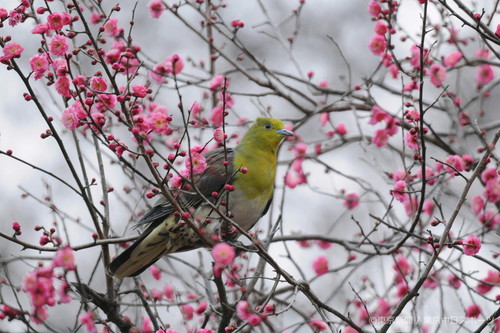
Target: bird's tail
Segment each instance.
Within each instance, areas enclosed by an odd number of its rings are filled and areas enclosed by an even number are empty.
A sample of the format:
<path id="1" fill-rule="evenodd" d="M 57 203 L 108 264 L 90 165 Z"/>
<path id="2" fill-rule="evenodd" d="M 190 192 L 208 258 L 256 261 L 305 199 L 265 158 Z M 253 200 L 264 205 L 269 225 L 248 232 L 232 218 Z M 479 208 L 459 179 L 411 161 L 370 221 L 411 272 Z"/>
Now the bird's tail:
<path id="1" fill-rule="evenodd" d="M 135 276 L 141 273 L 165 254 L 185 250 L 191 238 L 190 235 L 191 229 L 188 227 L 184 228 L 177 226 L 173 214 L 162 221 L 151 224 L 133 244 L 111 262 L 107 268 L 107 274 L 116 278 L 121 278 Z"/>

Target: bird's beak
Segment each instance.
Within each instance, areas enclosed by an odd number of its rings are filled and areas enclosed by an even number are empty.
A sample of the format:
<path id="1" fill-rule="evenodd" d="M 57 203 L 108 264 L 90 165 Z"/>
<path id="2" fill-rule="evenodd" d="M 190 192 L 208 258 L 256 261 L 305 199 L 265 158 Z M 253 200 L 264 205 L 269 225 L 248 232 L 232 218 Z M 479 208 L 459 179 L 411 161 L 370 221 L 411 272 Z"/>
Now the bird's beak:
<path id="1" fill-rule="evenodd" d="M 285 129 L 280 129 L 276 131 L 278 132 L 278 134 L 285 136 L 293 136 L 293 132 Z"/>

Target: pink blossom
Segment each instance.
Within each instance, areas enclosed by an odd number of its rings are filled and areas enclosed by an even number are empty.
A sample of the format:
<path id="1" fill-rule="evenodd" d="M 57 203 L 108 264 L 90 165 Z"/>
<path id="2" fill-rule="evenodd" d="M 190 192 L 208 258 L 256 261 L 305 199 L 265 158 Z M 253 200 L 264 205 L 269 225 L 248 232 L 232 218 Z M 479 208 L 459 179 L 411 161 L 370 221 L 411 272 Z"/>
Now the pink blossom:
<path id="1" fill-rule="evenodd" d="M 48 69 L 49 68 L 49 64 L 46 53 L 44 53 L 40 55 L 34 55 L 29 61 L 31 69 L 35 72 L 35 80 L 36 80 L 42 77 Z"/>
<path id="2" fill-rule="evenodd" d="M 244 27 L 244 22 L 241 21 L 237 19 L 231 21 L 231 25 L 235 28 L 240 28 Z"/>
<path id="3" fill-rule="evenodd" d="M 382 10 L 381 6 L 380 5 L 377 1 L 373 0 L 371 0 L 368 5 L 368 10 L 369 14 L 373 17 L 378 17 L 380 14 Z"/>
<path id="4" fill-rule="evenodd" d="M 317 87 L 323 88 L 327 88 L 328 86 L 328 81 L 324 80 L 320 80 L 322 81 L 319 81 L 317 85 L 319 86 Z"/>
<path id="5" fill-rule="evenodd" d="M 61 58 L 57 58 L 52 60 L 52 66 L 58 76 L 63 76 L 67 74 L 68 72 L 67 67 L 67 63 L 65 59 Z"/>
<path id="6" fill-rule="evenodd" d="M 441 87 L 443 82 L 446 80 L 446 72 L 445 68 L 440 65 L 436 63 L 435 63 L 431 65 L 430 70 L 430 80 L 432 84 L 433 84 L 437 87 Z"/>
<path id="7" fill-rule="evenodd" d="M 444 58 L 444 65 L 448 67 L 454 67 L 462 58 L 462 52 L 458 51 L 455 51 L 451 53 Z"/>
<path id="8" fill-rule="evenodd" d="M 422 210 L 423 212 L 424 213 L 429 216 L 432 216 L 433 212 L 433 211 L 435 207 L 434 201 L 431 199 L 426 199 L 424 202 Z"/>
<path id="9" fill-rule="evenodd" d="M 374 105 L 371 110 L 371 117 L 369 123 L 370 124 L 376 124 L 382 121 L 386 120 L 386 119 L 389 115 L 378 106 L 376 105 Z"/>
<path id="10" fill-rule="evenodd" d="M 324 256 L 318 256 L 313 262 L 313 268 L 316 274 L 318 275 L 322 275 L 328 272 L 328 259 Z"/>
<path id="11" fill-rule="evenodd" d="M 404 83 L 403 90 L 405 92 L 409 92 L 415 90 L 419 90 L 419 87 L 416 81 L 414 80 L 413 80 L 409 82 L 405 84 Z"/>
<path id="12" fill-rule="evenodd" d="M 330 120 L 330 113 L 328 112 L 324 112 L 320 114 L 320 118 L 319 119 L 321 126 L 325 126 Z"/>
<path id="13" fill-rule="evenodd" d="M 56 13 L 49 14 L 47 18 L 47 25 L 50 30 L 60 30 L 64 25 L 63 21 L 63 17 L 61 13 L 55 12 Z"/>
<path id="14" fill-rule="evenodd" d="M 186 320 L 190 320 L 193 318 L 194 314 L 194 310 L 192 306 L 188 304 L 184 304 L 182 305 L 181 305 L 180 309 L 184 319 Z"/>
<path id="15" fill-rule="evenodd" d="M 242 320 L 247 320 L 252 314 L 250 307 L 250 305 L 247 301 L 243 300 L 241 302 L 240 300 L 236 306 L 236 312 L 238 317 Z"/>
<path id="16" fill-rule="evenodd" d="M 102 92 L 106 91 L 107 89 L 107 84 L 106 80 L 102 77 L 98 76 L 93 76 L 90 81 L 90 88 L 95 91 Z"/>
<path id="17" fill-rule="evenodd" d="M 162 275 L 161 270 L 155 265 L 153 265 L 149 267 L 149 270 L 155 280 L 160 280 Z"/>
<path id="18" fill-rule="evenodd" d="M 221 87 L 224 82 L 224 76 L 221 74 L 217 74 L 209 83 L 209 89 L 213 91 Z"/>
<path id="19" fill-rule="evenodd" d="M 445 169 L 447 173 L 449 173 L 454 178 L 457 172 L 461 172 L 465 170 L 465 163 L 462 157 L 458 155 L 449 155 L 445 161 L 447 165 L 445 165 Z"/>
<path id="20" fill-rule="evenodd" d="M 389 71 L 393 79 L 396 79 L 398 77 L 399 71 L 399 67 L 397 65 L 393 64 L 392 63 L 389 67 Z"/>
<path id="21" fill-rule="evenodd" d="M 4 8 L 0 8 L 0 19 L 6 19 L 9 15 L 8 11 Z"/>
<path id="22" fill-rule="evenodd" d="M 331 247 L 332 245 L 332 243 L 327 241 L 321 240 L 319 240 L 316 242 L 318 246 L 322 249 L 327 249 Z"/>
<path id="23" fill-rule="evenodd" d="M 32 34 L 44 34 L 48 32 L 49 30 L 49 28 L 47 24 L 38 24 L 34 26 L 32 30 L 31 29 Z"/>
<path id="24" fill-rule="evenodd" d="M 418 206 L 418 201 L 417 197 L 413 196 L 409 196 L 403 201 L 403 205 L 407 216 L 411 216 L 415 213 Z"/>
<path id="25" fill-rule="evenodd" d="M 163 289 L 164 294 L 167 299 L 172 302 L 174 301 L 175 297 L 174 289 L 173 288 L 170 284 L 166 284 Z"/>
<path id="26" fill-rule="evenodd" d="M 477 83 L 480 87 L 487 84 L 493 80 L 495 76 L 494 70 L 493 69 L 491 65 L 487 64 L 482 64 L 484 65 L 479 65 L 476 69 L 476 81 Z"/>
<path id="27" fill-rule="evenodd" d="M 181 57 L 177 54 L 173 54 L 173 55 L 169 57 L 166 61 L 166 64 L 167 68 L 170 68 L 172 73 L 179 74 L 180 74 L 184 67 L 184 63 Z"/>
<path id="28" fill-rule="evenodd" d="M 154 333 L 154 329 L 153 329 L 151 320 L 149 316 L 143 316 L 142 319 L 141 329 L 141 333 Z"/>
<path id="29" fill-rule="evenodd" d="M 477 49 L 474 55 L 479 58 L 484 59 L 488 59 L 489 57 L 489 50 L 487 49 Z"/>
<path id="30" fill-rule="evenodd" d="M 345 135 L 347 134 L 347 130 L 345 125 L 344 123 L 340 123 L 335 127 L 335 131 L 340 135 Z"/>
<path id="31" fill-rule="evenodd" d="M 484 295 L 485 294 L 492 290 L 494 286 L 500 286 L 500 272 L 498 271 L 493 270 L 489 270 L 486 277 L 478 282 L 476 289 L 477 292 Z"/>
<path id="32" fill-rule="evenodd" d="M 58 303 L 65 304 L 69 303 L 73 300 L 72 299 L 68 292 L 71 289 L 69 283 L 65 282 L 63 282 L 59 287 L 57 293 L 59 297 L 59 299 Z"/>
<path id="33" fill-rule="evenodd" d="M 59 56 L 64 56 L 67 51 L 68 51 L 69 47 L 69 45 L 66 37 L 62 35 L 56 35 L 50 40 L 49 45 L 49 50 L 52 55 Z"/>
<path id="34" fill-rule="evenodd" d="M 450 274 L 448 278 L 448 282 L 450 286 L 456 289 L 459 289 L 461 285 L 462 282 L 461 281 L 455 274 Z"/>
<path id="35" fill-rule="evenodd" d="M 56 90 L 61 96 L 69 98 L 72 97 L 70 90 L 70 81 L 68 77 L 66 76 L 60 76 L 55 83 L 55 86 Z"/>
<path id="36" fill-rule="evenodd" d="M 294 188 L 299 185 L 308 183 L 307 182 L 307 178 L 303 172 L 296 172 L 292 170 L 288 172 L 287 172 L 285 176 L 285 185 L 290 188 Z"/>
<path id="37" fill-rule="evenodd" d="M 66 270 L 75 270 L 75 262 L 74 251 L 71 247 L 67 246 L 62 248 L 61 248 L 56 252 L 55 256 L 52 261 L 52 266 L 55 267 L 61 267 L 65 269 Z"/>
<path id="38" fill-rule="evenodd" d="M 212 255 L 216 264 L 226 266 L 232 264 L 235 258 L 235 251 L 233 247 L 226 243 L 222 242 L 215 245 L 212 249 Z"/>
<path id="39" fill-rule="evenodd" d="M 497 37 L 500 37 L 500 24 L 497 24 L 496 30 L 495 33 Z"/>
<path id="40" fill-rule="evenodd" d="M 69 107 L 69 108 L 64 109 L 61 114 L 61 121 L 66 128 L 70 130 L 73 130 L 77 128 L 81 125 L 78 115 L 77 111 L 73 107 Z"/>
<path id="41" fill-rule="evenodd" d="M 420 114 L 417 110 L 413 109 L 406 111 L 405 114 L 405 118 L 410 122 L 412 122 L 417 123 L 420 119 Z"/>
<path id="42" fill-rule="evenodd" d="M 9 42 L 4 45 L 3 49 L 3 53 L 4 55 L 3 60 L 9 60 L 16 57 L 20 57 L 21 54 L 24 50 L 24 48 L 19 44 L 15 42 Z"/>
<path id="43" fill-rule="evenodd" d="M 132 89 L 134 96 L 141 98 L 143 98 L 147 96 L 148 90 L 144 85 L 134 85 L 133 84 Z"/>
<path id="44" fill-rule="evenodd" d="M 500 225 L 500 214 L 499 214 L 492 210 L 485 210 L 487 211 L 482 211 L 478 216 L 478 220 L 489 230 L 493 229 L 496 225 Z"/>
<path id="45" fill-rule="evenodd" d="M 185 166 L 187 170 L 191 170 L 192 167 L 192 170 L 193 174 L 198 174 L 202 173 L 206 170 L 207 166 L 207 164 L 205 156 L 201 154 L 192 152 L 190 156 L 186 158 L 185 162 Z"/>
<path id="46" fill-rule="evenodd" d="M 432 168 L 426 165 L 425 169 L 425 173 L 426 183 L 430 185 L 431 185 L 435 184 L 438 180 L 438 178 L 436 177 L 434 172 Z M 419 169 L 417 172 L 417 176 L 419 179 L 423 179 L 422 169 Z"/>
<path id="47" fill-rule="evenodd" d="M 380 20 L 378 21 L 377 21 L 375 25 L 374 30 L 378 35 L 382 35 L 382 36 L 386 34 L 388 30 L 388 26 L 384 21 Z"/>
<path id="48" fill-rule="evenodd" d="M 498 170 L 495 168 L 493 168 L 489 167 L 491 168 L 486 168 L 481 174 L 481 180 L 485 183 L 489 182 L 489 181 L 498 177 Z"/>
<path id="49" fill-rule="evenodd" d="M 262 319 L 262 317 L 260 315 L 256 314 L 252 314 L 247 318 L 247 323 L 248 321 L 249 325 L 254 327 L 259 325 L 261 323 Z"/>
<path id="50" fill-rule="evenodd" d="M 472 304 L 466 308 L 466 311 L 465 316 L 468 318 L 478 318 L 482 311 L 478 304 Z"/>
<path id="51" fill-rule="evenodd" d="M 479 238 L 477 236 L 473 235 L 469 235 L 462 244 L 463 244 L 463 250 L 464 254 L 470 256 L 474 255 L 478 253 L 481 247 L 481 242 Z"/>
<path id="52" fill-rule="evenodd" d="M 208 303 L 205 301 L 200 301 L 199 305 L 198 306 L 195 311 L 197 315 L 200 315 L 204 313 L 208 306 Z"/>
<path id="53" fill-rule="evenodd" d="M 497 177 L 493 179 L 490 179 L 486 184 L 485 189 L 483 195 L 486 199 L 488 201 L 492 203 L 496 203 L 496 202 L 500 201 L 500 179 Z"/>
<path id="54" fill-rule="evenodd" d="M 151 0 L 148 5 L 149 11 L 149 15 L 153 18 L 158 18 L 163 14 L 166 9 L 166 8 L 162 1 L 160 0 Z"/>
<path id="55" fill-rule="evenodd" d="M 222 126 L 223 118 L 223 109 L 221 105 L 219 105 L 213 108 L 210 116 L 209 119 L 212 124 L 217 127 L 221 127 Z"/>
<path id="56" fill-rule="evenodd" d="M 165 114 L 160 112 L 152 112 L 149 116 L 150 123 L 152 130 L 156 132 L 157 133 L 166 133 L 169 127 L 169 123 L 168 123 L 170 118 Z"/>
<path id="57" fill-rule="evenodd" d="M 440 277 L 439 272 L 435 271 L 431 271 L 431 272 L 425 280 L 423 284 L 423 287 L 429 289 L 435 289 L 439 286 L 440 282 Z"/>
<path id="58" fill-rule="evenodd" d="M 349 209 L 349 210 L 353 210 L 354 209 L 359 205 L 359 200 L 360 202 L 359 196 L 355 193 L 349 193 L 344 196 L 344 200 L 343 205 Z"/>
<path id="59" fill-rule="evenodd" d="M 326 323 L 319 319 L 313 319 L 309 321 L 309 325 L 313 330 L 314 332 L 318 332 L 326 330 L 328 327 Z"/>
<path id="60" fill-rule="evenodd" d="M 396 169 L 392 174 L 391 178 L 396 182 L 400 180 L 405 180 L 408 176 L 407 171 L 403 169 Z"/>
<path id="61" fill-rule="evenodd" d="M 385 129 L 379 129 L 375 131 L 375 132 L 371 142 L 378 147 L 384 147 L 387 143 L 389 139 L 389 135 L 387 130 Z"/>
<path id="62" fill-rule="evenodd" d="M 380 55 L 386 51 L 387 47 L 387 43 L 386 39 L 382 36 L 377 34 L 372 36 L 369 42 L 368 46 L 371 52 L 376 55 Z"/>
<path id="63" fill-rule="evenodd" d="M 411 131 L 406 132 L 404 136 L 404 140 L 406 145 L 411 149 L 418 150 L 419 148 L 418 137 L 418 133 L 410 130 Z"/>
<path id="64" fill-rule="evenodd" d="M 375 316 L 378 317 L 389 317 L 391 313 L 390 314 L 390 309 L 391 307 L 387 301 L 383 297 L 379 297 L 377 301 L 377 309 L 375 313 Z"/>
<path id="65" fill-rule="evenodd" d="M 222 128 L 216 128 L 213 133 L 213 137 L 215 141 L 219 144 L 223 144 L 224 140 L 227 138 L 227 134 L 225 134 Z"/>
<path id="66" fill-rule="evenodd" d="M 408 195 L 408 194 L 404 192 L 407 184 L 406 181 L 402 180 L 396 182 L 391 191 L 391 193 L 394 197 L 397 200 L 401 202 L 405 201 L 407 199 Z"/>
<path id="67" fill-rule="evenodd" d="M 8 22 L 11 27 L 13 27 L 17 25 L 22 20 L 22 16 L 21 13 L 15 10 L 11 10 L 9 13 L 9 18 Z"/>
<path id="68" fill-rule="evenodd" d="M 201 113 L 203 109 L 201 105 L 198 101 L 194 101 L 189 111 L 191 114 L 193 118 L 197 119 L 200 117 L 200 113 Z"/>
<path id="69" fill-rule="evenodd" d="M 166 76 L 171 73 L 171 68 L 168 68 L 166 64 L 161 63 L 154 66 L 152 71 L 149 73 L 149 77 L 154 81 L 159 84 L 162 84 L 166 82 Z"/>
<path id="70" fill-rule="evenodd" d="M 104 25 L 104 30 L 108 36 L 113 37 L 117 37 L 121 33 L 121 29 L 118 26 L 118 20 L 115 18 L 110 18 Z"/>
<path id="71" fill-rule="evenodd" d="M 471 198 L 471 208 L 474 213 L 479 214 L 484 207 L 485 205 L 485 203 L 481 196 L 477 195 Z"/>
<path id="72" fill-rule="evenodd" d="M 90 311 L 88 311 L 79 316 L 79 322 L 84 325 L 88 333 L 97 333 L 97 330 L 94 321 L 95 318 L 93 313 Z"/>

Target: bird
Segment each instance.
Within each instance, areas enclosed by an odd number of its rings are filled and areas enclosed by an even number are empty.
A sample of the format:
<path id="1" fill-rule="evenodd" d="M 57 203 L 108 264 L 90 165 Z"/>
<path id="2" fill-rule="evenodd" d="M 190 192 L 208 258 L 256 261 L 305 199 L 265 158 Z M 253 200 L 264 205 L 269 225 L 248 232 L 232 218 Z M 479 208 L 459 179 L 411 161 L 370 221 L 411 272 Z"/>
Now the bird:
<path id="1" fill-rule="evenodd" d="M 193 190 L 177 192 L 176 200 L 185 212 L 189 212 L 192 220 L 208 240 L 213 239 L 233 241 L 237 239 L 239 233 L 220 214 L 228 215 L 240 228 L 246 231 L 250 230 L 262 216 L 266 214 L 272 202 L 277 164 L 277 153 L 280 145 L 285 138 L 294 134 L 285 128 L 282 120 L 271 118 L 257 118 L 253 124 L 234 149 L 222 147 L 210 151 L 204 154 L 208 167 L 201 173 L 192 175 L 192 186 L 196 186 L 199 192 Z M 136 227 L 144 226 L 144 230 L 135 242 L 113 260 L 107 267 L 107 274 L 118 279 L 137 276 L 166 254 L 186 251 L 207 246 L 193 228 L 181 221 L 180 215 L 165 197 L 161 196 L 151 209 L 137 222 Z"/>

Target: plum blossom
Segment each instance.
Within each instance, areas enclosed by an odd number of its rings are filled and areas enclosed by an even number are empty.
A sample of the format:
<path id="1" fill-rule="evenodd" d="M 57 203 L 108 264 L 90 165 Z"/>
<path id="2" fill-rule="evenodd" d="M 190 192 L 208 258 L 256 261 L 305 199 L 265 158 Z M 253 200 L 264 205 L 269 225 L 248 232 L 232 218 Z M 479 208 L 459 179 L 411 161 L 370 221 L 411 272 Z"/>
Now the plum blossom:
<path id="1" fill-rule="evenodd" d="M 222 126 L 223 118 L 223 109 L 222 105 L 219 105 L 213 108 L 210 116 L 209 119 L 212 124 L 217 127 L 221 127 Z"/>
<path id="2" fill-rule="evenodd" d="M 119 36 L 122 30 L 118 27 L 118 20 L 115 18 L 110 18 L 104 25 L 104 30 L 107 35 L 111 37 L 115 37 Z"/>
<path id="3" fill-rule="evenodd" d="M 386 51 L 387 47 L 387 42 L 385 38 L 382 36 L 377 34 L 372 36 L 369 42 L 368 46 L 371 52 L 376 55 L 380 55 L 384 53 Z"/>
<path id="4" fill-rule="evenodd" d="M 49 45 L 49 50 L 52 55 L 59 56 L 64 56 L 67 51 L 68 51 L 69 47 L 69 45 L 66 37 L 62 35 L 56 35 L 50 40 Z"/>
<path id="5" fill-rule="evenodd" d="M 107 83 L 105 79 L 103 77 L 97 76 L 93 76 L 90 81 L 90 88 L 95 91 L 102 92 L 106 91 L 107 87 Z"/>
<path id="6" fill-rule="evenodd" d="M 309 325 L 313 330 L 314 332 L 318 332 L 326 330 L 328 328 L 327 324 L 323 321 L 319 319 L 313 319 L 309 321 Z"/>
<path id="7" fill-rule="evenodd" d="M 192 167 L 192 170 L 193 174 L 198 174 L 202 173 L 206 170 L 207 166 L 207 164 L 205 156 L 199 153 L 193 152 L 191 152 L 190 156 L 186 158 L 185 162 L 185 166 L 187 170 L 191 170 Z"/>
<path id="8" fill-rule="evenodd" d="M 35 72 L 35 77 L 34 75 L 35 80 L 37 80 L 44 76 L 45 72 L 49 69 L 49 63 L 46 52 L 40 55 L 35 55 L 29 60 L 30 66 L 33 72 Z"/>
<path id="9" fill-rule="evenodd" d="M 471 208 L 474 213 L 479 214 L 483 209 L 485 205 L 485 203 L 483 199 L 480 195 L 475 195 L 477 196 L 472 197 L 471 202 Z"/>
<path id="10" fill-rule="evenodd" d="M 482 311 L 478 304 L 472 304 L 466 308 L 465 316 L 468 318 L 478 318 Z"/>
<path id="11" fill-rule="evenodd" d="M 498 271 L 493 270 L 489 270 L 486 277 L 478 282 L 476 289 L 477 292 L 484 295 L 485 294 L 492 290 L 494 286 L 500 286 L 500 272 Z"/>
<path id="12" fill-rule="evenodd" d="M 53 260 L 52 261 L 52 266 L 55 267 L 61 267 L 65 269 L 66 270 L 75 270 L 75 263 L 74 250 L 70 247 L 68 246 L 60 248 L 57 252 Z"/>
<path id="13" fill-rule="evenodd" d="M 416 131 L 411 130 L 407 132 L 406 132 L 404 136 L 404 140 L 406 145 L 411 149 L 417 150 L 419 149 L 418 136 L 418 132 Z"/>
<path id="14" fill-rule="evenodd" d="M 79 322 L 83 325 L 84 325 L 88 333 L 97 333 L 97 329 L 94 322 L 95 317 L 92 311 L 88 311 L 79 316 Z"/>
<path id="15" fill-rule="evenodd" d="M 444 61 L 444 65 L 448 67 L 454 67 L 462 58 L 462 52 L 458 51 L 454 51 L 445 57 L 443 63 Z"/>
<path id="16" fill-rule="evenodd" d="M 15 42 L 10 42 L 5 44 L 3 48 L 3 52 L 4 56 L 0 58 L 2 59 L 0 60 L 9 60 L 16 57 L 19 57 L 24 50 L 24 48 L 19 44 Z"/>
<path id="17" fill-rule="evenodd" d="M 212 255 L 214 259 L 214 261 L 218 264 L 226 266 L 232 264 L 235 258 L 235 251 L 233 247 L 226 243 L 217 243 L 212 249 Z"/>
<path id="18" fill-rule="evenodd" d="M 407 184 L 406 181 L 402 180 L 400 180 L 396 182 L 391 191 L 391 193 L 397 201 L 398 201 L 402 202 L 406 200 L 408 196 L 408 194 L 404 192 Z"/>
<path id="19" fill-rule="evenodd" d="M 487 64 L 482 64 L 484 65 L 479 65 L 476 69 L 476 76 L 475 76 L 478 86 L 481 87 L 487 84 L 493 80 L 495 76 L 495 74 L 493 69 L 491 65 Z"/>
<path id="20" fill-rule="evenodd" d="M 359 200 L 360 202 L 359 196 L 355 193 L 349 193 L 344 196 L 344 200 L 343 205 L 349 209 L 350 210 L 354 209 L 355 208 L 359 205 Z"/>
<path id="21" fill-rule="evenodd" d="M 148 5 L 149 11 L 149 15 L 153 18 L 158 18 L 163 14 L 166 9 L 166 7 L 162 1 L 160 0 L 151 0 Z"/>
<path id="22" fill-rule="evenodd" d="M 477 254 L 479 251 L 481 247 L 481 242 L 479 238 L 477 236 L 473 235 L 469 235 L 462 243 L 463 247 L 463 251 L 465 255 L 471 256 Z"/>
<path id="23" fill-rule="evenodd" d="M 324 256 L 318 256 L 313 262 L 313 268 L 316 274 L 318 275 L 322 275 L 328 272 L 328 259 Z"/>
<path id="24" fill-rule="evenodd" d="M 382 10 L 381 6 L 380 5 L 377 1 L 373 0 L 371 0 L 368 4 L 368 10 L 369 14 L 373 17 L 377 17 L 381 14 Z"/>
<path id="25" fill-rule="evenodd" d="M 430 70 L 430 80 L 432 84 L 439 88 L 446 79 L 446 72 L 445 68 L 440 65 L 436 63 L 435 63 L 431 65 Z"/>

